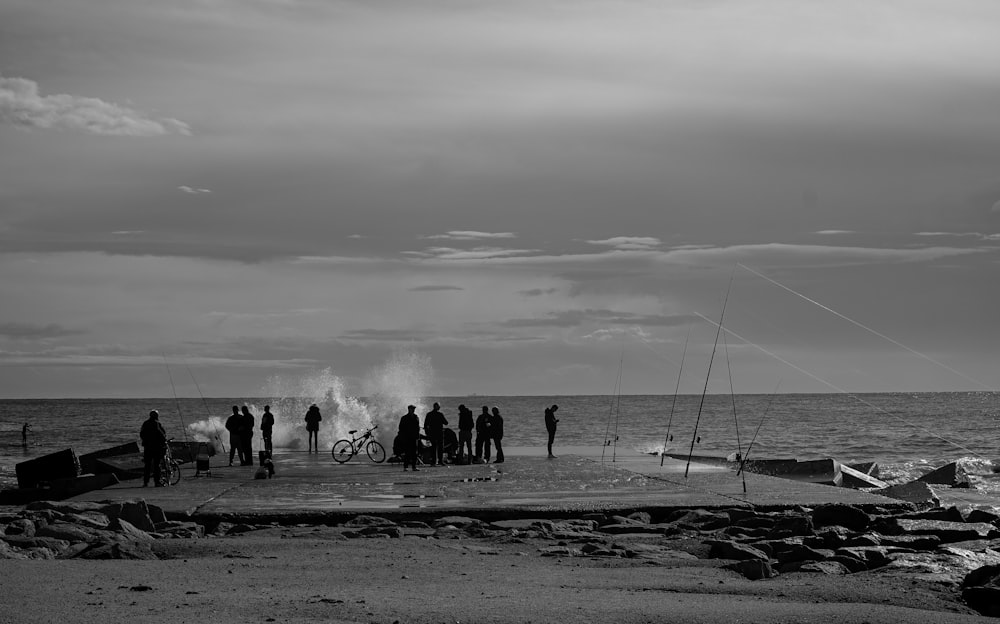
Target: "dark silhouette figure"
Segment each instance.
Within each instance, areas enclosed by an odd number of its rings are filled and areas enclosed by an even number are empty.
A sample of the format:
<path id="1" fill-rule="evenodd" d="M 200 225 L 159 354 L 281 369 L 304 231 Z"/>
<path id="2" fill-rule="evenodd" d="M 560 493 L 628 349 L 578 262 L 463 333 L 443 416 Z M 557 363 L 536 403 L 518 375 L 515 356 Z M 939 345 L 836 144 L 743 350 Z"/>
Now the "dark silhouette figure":
<path id="1" fill-rule="evenodd" d="M 27 435 L 31 428 L 29 424 L 25 422 L 22 427 L 21 433 L 22 435 L 22 447 L 27 449 L 28 445 Z"/>
<path id="2" fill-rule="evenodd" d="M 558 405 L 553 404 L 551 407 L 545 409 L 545 414 L 544 419 L 548 437 L 547 449 L 549 458 L 556 458 L 553 454 L 552 449 L 559 420 L 555 417 L 555 413 L 558 409 Z"/>
<path id="3" fill-rule="evenodd" d="M 230 434 L 229 466 L 233 466 L 234 455 L 238 455 L 241 466 L 245 461 L 241 436 L 242 418 L 237 405 L 232 406 L 232 413 L 226 420 L 225 427 Z"/>
<path id="4" fill-rule="evenodd" d="M 264 446 L 264 450 L 268 453 L 268 457 L 270 457 L 273 451 L 272 440 L 272 434 L 274 422 L 274 416 L 270 411 L 270 406 L 265 405 L 263 414 L 261 420 L 260 427 Z"/>
<path id="5" fill-rule="evenodd" d="M 458 407 L 459 414 L 458 429 L 458 451 L 457 453 L 458 461 L 462 462 L 466 456 L 470 463 L 473 457 L 472 440 L 472 432 L 475 427 L 473 413 L 463 404 Z"/>
<path id="6" fill-rule="evenodd" d="M 312 452 L 315 446 L 315 450 L 318 454 L 318 434 L 319 424 L 322 418 L 319 408 L 316 404 L 312 404 L 309 408 L 305 416 L 306 428 L 308 434 L 309 452 Z"/>
<path id="7" fill-rule="evenodd" d="M 165 430 L 158 420 L 158 414 L 157 410 L 152 410 L 147 420 L 143 422 L 139 434 L 144 452 L 144 464 L 143 487 L 148 487 L 151 473 L 156 487 L 160 487 L 163 485 L 161 469 L 161 461 L 166 453 L 167 441 Z"/>
<path id="8" fill-rule="evenodd" d="M 252 441 L 255 422 L 254 417 L 245 404 L 242 408 L 242 414 L 241 418 L 242 422 L 241 435 L 241 439 L 243 447 L 243 453 L 246 463 L 241 465 L 253 466 L 253 460 Z"/>
<path id="9" fill-rule="evenodd" d="M 432 410 L 425 415 L 424 426 L 425 433 L 431 443 L 432 463 L 440 466 L 443 465 L 444 448 L 443 431 L 448 422 L 443 414 L 440 410 L 440 405 L 435 401 Z"/>
<path id="10" fill-rule="evenodd" d="M 415 413 L 416 406 L 408 405 L 408 413 L 402 416 L 399 422 L 398 436 L 403 452 L 404 461 L 403 462 L 405 472 L 410 465 L 417 472 L 418 443 L 420 435 L 420 421 L 419 416 Z"/>
<path id="11" fill-rule="evenodd" d="M 488 406 L 482 406 L 482 411 L 475 421 L 476 439 L 475 444 L 476 454 L 476 458 L 488 462 L 491 454 L 490 427 L 490 416 Z"/>
<path id="12" fill-rule="evenodd" d="M 492 415 L 490 418 L 490 435 L 495 446 L 496 452 L 495 459 L 495 463 L 504 463 L 504 455 L 501 443 L 504 431 L 503 426 L 503 419 L 498 408 L 495 405 L 492 409 Z"/>

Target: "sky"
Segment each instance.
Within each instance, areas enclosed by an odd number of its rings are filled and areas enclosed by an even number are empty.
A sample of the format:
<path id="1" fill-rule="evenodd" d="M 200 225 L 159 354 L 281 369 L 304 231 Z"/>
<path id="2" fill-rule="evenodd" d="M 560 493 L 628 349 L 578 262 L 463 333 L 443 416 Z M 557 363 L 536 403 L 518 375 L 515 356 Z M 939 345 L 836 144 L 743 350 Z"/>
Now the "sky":
<path id="1" fill-rule="evenodd" d="M 825 392 L 992 390 L 1000 384 L 997 276 L 1000 241 L 1000 5 L 989 0 L 845 2 L 780 1 L 342 0 L 0 0 L 0 398 L 267 396 L 274 384 L 329 371 L 360 395 L 387 366 L 425 366 L 428 395 L 507 395 Z"/>

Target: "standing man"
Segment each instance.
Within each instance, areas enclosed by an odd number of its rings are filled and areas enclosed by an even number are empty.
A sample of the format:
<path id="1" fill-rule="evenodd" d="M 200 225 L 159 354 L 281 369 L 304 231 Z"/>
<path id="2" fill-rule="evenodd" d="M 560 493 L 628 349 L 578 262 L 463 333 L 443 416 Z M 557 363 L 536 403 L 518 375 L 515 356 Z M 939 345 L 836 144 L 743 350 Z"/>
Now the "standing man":
<path id="1" fill-rule="evenodd" d="M 415 412 L 416 406 L 408 405 L 408 413 L 400 418 L 398 433 L 404 452 L 404 472 L 411 464 L 414 471 L 418 471 L 417 465 L 418 449 L 418 442 L 420 434 L 420 422 L 419 417 Z"/>
<path id="2" fill-rule="evenodd" d="M 238 406 L 233 405 L 232 408 L 232 413 L 226 420 L 225 427 L 230 434 L 229 466 L 233 466 L 234 455 L 238 454 L 239 460 L 241 465 L 245 463 L 243 452 L 243 447 L 240 432 L 242 421 L 242 416 L 240 415 Z"/>
<path id="3" fill-rule="evenodd" d="M 144 451 L 144 464 L 143 487 L 148 487 L 152 470 L 155 487 L 162 487 L 161 461 L 166 453 L 167 439 L 164 429 L 158 420 L 158 414 L 157 410 L 152 410 L 147 420 L 142 424 L 139 435 Z"/>
<path id="4" fill-rule="evenodd" d="M 252 440 L 255 422 L 255 418 L 245 404 L 242 408 L 242 440 L 244 455 L 246 461 L 246 465 L 253 466 L 253 461 Z"/>
<path id="5" fill-rule="evenodd" d="M 312 452 L 314 445 L 318 454 L 318 431 L 319 423 L 322 419 L 320 411 L 316 404 L 312 404 L 309 408 L 305 416 L 306 427 L 308 436 L 309 448 L 309 452 Z"/>
<path id="6" fill-rule="evenodd" d="M 30 428 L 29 423 L 25 422 L 22 427 L 21 434 L 22 432 L 22 447 L 27 449 L 28 445 L 27 435 Z"/>
<path id="7" fill-rule="evenodd" d="M 475 444 L 476 448 L 476 458 L 480 460 L 488 462 L 491 454 L 490 429 L 490 416 L 488 406 L 482 406 L 482 412 L 475 420 L 476 438 Z"/>
<path id="8" fill-rule="evenodd" d="M 440 409 L 439 403 L 435 402 L 432 410 L 425 415 L 424 426 L 424 430 L 431 443 L 434 460 L 438 466 L 444 466 L 443 457 L 443 431 L 448 422 Z"/>
<path id="9" fill-rule="evenodd" d="M 472 432 L 475 426 L 473 413 L 463 404 L 458 407 L 459 414 L 458 432 L 458 448 L 457 457 L 459 463 L 464 463 L 464 457 L 470 464 L 473 456 L 472 443 Z M 464 454 L 467 450 L 467 454 Z"/>
<path id="10" fill-rule="evenodd" d="M 553 404 L 551 407 L 545 409 L 544 421 L 548 435 L 548 441 L 547 445 L 548 453 L 548 458 L 555 458 L 552 451 L 553 444 L 557 428 L 558 419 L 555 417 L 555 413 L 558 409 L 558 405 Z"/>
<path id="11" fill-rule="evenodd" d="M 503 436 L 503 419 L 498 408 L 495 405 L 492 409 L 492 415 L 490 418 L 490 433 L 496 449 L 496 456 L 495 463 L 504 463 L 504 455 L 501 442 Z"/>
<path id="12" fill-rule="evenodd" d="M 264 445 L 264 449 L 270 458 L 273 450 L 272 443 L 272 434 L 274 422 L 274 416 L 270 411 L 270 406 L 265 404 L 260 426 Z"/>

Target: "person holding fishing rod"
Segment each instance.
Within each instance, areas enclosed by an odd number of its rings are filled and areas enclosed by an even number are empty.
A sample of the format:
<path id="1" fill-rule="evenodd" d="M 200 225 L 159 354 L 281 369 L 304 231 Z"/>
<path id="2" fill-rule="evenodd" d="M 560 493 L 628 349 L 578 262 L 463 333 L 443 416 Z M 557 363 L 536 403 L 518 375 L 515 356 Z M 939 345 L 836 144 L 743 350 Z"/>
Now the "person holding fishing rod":
<path id="1" fill-rule="evenodd" d="M 144 452 L 144 460 L 143 487 L 148 487 L 151 473 L 156 487 L 160 487 L 164 485 L 161 472 L 161 462 L 167 450 L 167 437 L 164 429 L 158 418 L 158 410 L 151 410 L 147 420 L 143 422 L 140 431 L 140 438 Z"/>
<path id="2" fill-rule="evenodd" d="M 555 413 L 558 409 L 558 405 L 554 404 L 550 407 L 545 409 L 544 414 L 544 420 L 548 436 L 547 448 L 548 454 L 548 458 L 553 459 L 555 458 L 552 449 L 559 420 L 555 417 Z"/>

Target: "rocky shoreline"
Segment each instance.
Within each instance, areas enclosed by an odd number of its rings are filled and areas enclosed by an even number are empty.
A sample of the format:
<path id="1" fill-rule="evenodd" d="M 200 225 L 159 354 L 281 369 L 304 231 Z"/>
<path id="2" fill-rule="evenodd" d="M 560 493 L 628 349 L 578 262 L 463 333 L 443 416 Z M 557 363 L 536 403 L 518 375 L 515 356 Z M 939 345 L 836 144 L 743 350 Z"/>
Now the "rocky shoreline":
<path id="1" fill-rule="evenodd" d="M 379 539 L 480 540 L 488 544 L 514 541 L 532 545 L 538 557 L 635 559 L 651 566 L 684 559 L 714 560 L 747 579 L 763 581 L 794 574 L 833 575 L 897 574 L 932 581 L 983 615 L 1000 616 L 1000 516 L 980 509 L 964 512 L 953 506 L 918 510 L 914 505 L 859 507 L 840 503 L 814 507 L 765 511 L 744 508 L 595 512 L 560 518 L 518 517 L 495 519 L 456 516 L 413 518 L 358 515 L 329 524 L 335 539 Z M 162 510 L 141 500 L 107 503 L 34 502 L 21 509 L 0 514 L 0 559 L 158 559 L 171 557 L 163 545 L 172 540 L 215 540 L 266 532 L 278 528 L 308 526 L 301 523 L 266 521 L 253 517 L 168 519 Z"/>

